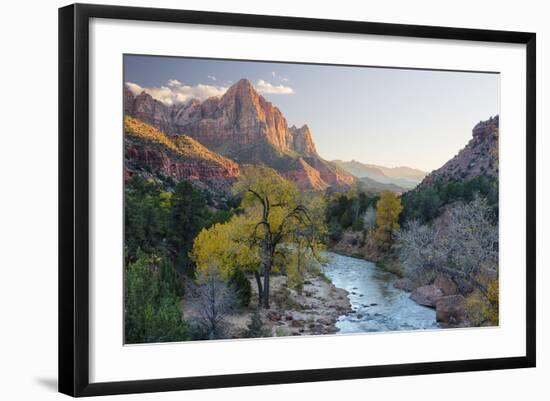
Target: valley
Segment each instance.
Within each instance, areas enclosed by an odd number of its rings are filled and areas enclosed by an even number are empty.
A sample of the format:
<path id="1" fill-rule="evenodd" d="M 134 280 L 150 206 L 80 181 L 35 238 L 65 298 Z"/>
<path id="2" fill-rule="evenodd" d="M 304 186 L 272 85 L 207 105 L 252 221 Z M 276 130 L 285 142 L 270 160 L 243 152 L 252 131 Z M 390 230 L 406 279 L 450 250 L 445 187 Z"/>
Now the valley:
<path id="1" fill-rule="evenodd" d="M 124 94 L 125 263 L 126 343 L 248 338 L 489 326 L 498 324 L 498 115 L 473 126 L 471 139 L 456 156 L 431 173 L 410 167 L 388 167 L 356 161 L 327 160 L 318 153 L 314 133 L 307 125 L 290 127 L 281 111 L 257 92 L 250 80 L 240 79 L 219 96 L 167 105 L 145 91 L 137 93 L 127 86 Z"/>

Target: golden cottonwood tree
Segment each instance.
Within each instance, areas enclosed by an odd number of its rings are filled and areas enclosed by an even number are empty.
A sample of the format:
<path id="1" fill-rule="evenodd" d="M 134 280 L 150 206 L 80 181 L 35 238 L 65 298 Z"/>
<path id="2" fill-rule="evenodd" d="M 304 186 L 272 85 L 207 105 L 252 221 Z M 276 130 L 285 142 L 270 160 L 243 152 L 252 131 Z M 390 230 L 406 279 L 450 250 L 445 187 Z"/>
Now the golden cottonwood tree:
<path id="1" fill-rule="evenodd" d="M 391 245 L 393 241 L 393 233 L 400 227 L 398 223 L 399 216 L 403 208 L 401 202 L 400 196 L 397 193 L 386 191 L 380 193 L 380 198 L 376 205 L 376 225 L 375 238 L 380 248 L 384 249 L 388 249 Z"/>
<path id="2" fill-rule="evenodd" d="M 203 229 L 195 239 L 192 254 L 199 270 L 205 271 L 214 265 L 227 277 L 237 268 L 254 274 L 258 288 L 260 306 L 269 309 L 270 275 L 276 269 L 286 272 L 291 271 L 294 276 L 301 268 L 295 264 L 302 263 L 304 267 L 305 259 L 320 259 L 319 251 L 322 246 L 321 238 L 325 233 L 323 214 L 324 205 L 320 197 L 300 194 L 294 185 L 269 168 L 244 166 L 242 178 L 235 185 L 235 193 L 242 196 L 241 207 L 243 213 L 233 217 L 229 222 L 215 225 L 208 229 Z"/>

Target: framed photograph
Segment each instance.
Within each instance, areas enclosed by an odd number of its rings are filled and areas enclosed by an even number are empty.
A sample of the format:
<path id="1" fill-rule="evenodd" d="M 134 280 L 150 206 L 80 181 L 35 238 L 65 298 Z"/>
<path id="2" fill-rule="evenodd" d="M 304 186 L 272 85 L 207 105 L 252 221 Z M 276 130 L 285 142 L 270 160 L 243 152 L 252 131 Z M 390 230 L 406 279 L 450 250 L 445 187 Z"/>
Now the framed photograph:
<path id="1" fill-rule="evenodd" d="M 535 34 L 531 33 L 271 16 L 78 4 L 59 9 L 59 391 L 74 396 L 84 396 L 533 367 L 535 362 Z"/>

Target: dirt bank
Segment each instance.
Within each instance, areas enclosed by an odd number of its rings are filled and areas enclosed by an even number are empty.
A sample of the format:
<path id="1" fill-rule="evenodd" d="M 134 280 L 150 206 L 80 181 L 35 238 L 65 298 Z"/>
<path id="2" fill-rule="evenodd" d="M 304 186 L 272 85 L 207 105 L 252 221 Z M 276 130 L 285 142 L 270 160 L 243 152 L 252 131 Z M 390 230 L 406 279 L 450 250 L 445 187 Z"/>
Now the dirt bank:
<path id="1" fill-rule="evenodd" d="M 259 311 L 265 330 L 273 336 L 291 336 L 321 334 L 332 334 L 338 331 L 335 324 L 339 316 L 349 313 L 352 309 L 346 291 L 336 287 L 324 277 L 316 276 L 306 278 L 302 291 L 298 292 L 286 286 L 287 277 L 279 274 L 271 277 L 271 308 L 267 310 L 257 308 L 258 297 L 255 286 L 255 282 L 251 282 L 253 290 L 250 306 L 227 316 L 226 320 L 230 325 L 231 337 L 236 338 L 242 337 L 242 333 L 245 329 L 255 311 Z M 183 311 L 186 319 L 191 319 L 196 315 L 197 311 L 193 309 L 193 305 L 184 301 Z"/>

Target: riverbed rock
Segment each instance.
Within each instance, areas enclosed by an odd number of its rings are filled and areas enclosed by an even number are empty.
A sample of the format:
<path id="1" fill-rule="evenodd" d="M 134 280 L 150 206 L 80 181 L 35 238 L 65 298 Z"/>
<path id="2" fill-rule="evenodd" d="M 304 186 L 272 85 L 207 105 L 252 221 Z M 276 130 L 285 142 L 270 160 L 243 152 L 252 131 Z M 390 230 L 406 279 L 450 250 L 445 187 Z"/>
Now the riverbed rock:
<path id="1" fill-rule="evenodd" d="M 441 323 L 445 323 L 455 325 L 462 323 L 465 319 L 464 305 L 465 299 L 462 295 L 452 295 L 448 296 L 445 296 L 438 299 L 435 304 L 436 310 L 436 320 Z"/>
<path id="2" fill-rule="evenodd" d="M 433 285 L 440 289 L 444 296 L 452 295 L 456 295 L 457 293 L 457 285 L 446 275 L 440 273 L 436 277 Z"/>
<path id="3" fill-rule="evenodd" d="M 334 334 L 338 332 L 339 331 L 336 327 L 332 326 L 326 326 L 323 331 L 323 334 Z"/>
<path id="4" fill-rule="evenodd" d="M 444 295 L 442 291 L 433 284 L 419 287 L 415 289 L 411 292 L 410 298 L 418 304 L 430 307 L 435 307 L 436 301 Z"/>
<path id="5" fill-rule="evenodd" d="M 415 286 L 412 280 L 408 278 L 404 277 L 399 279 L 394 282 L 394 288 L 403 290 L 408 292 L 412 292 L 413 291 Z"/>
<path id="6" fill-rule="evenodd" d="M 266 316 L 270 321 L 277 321 L 281 320 L 282 317 L 280 313 L 275 311 L 269 311 Z"/>
<path id="7" fill-rule="evenodd" d="M 315 334 L 323 334 L 325 327 L 321 324 L 313 324 L 315 325 L 311 326 L 311 331 Z"/>

